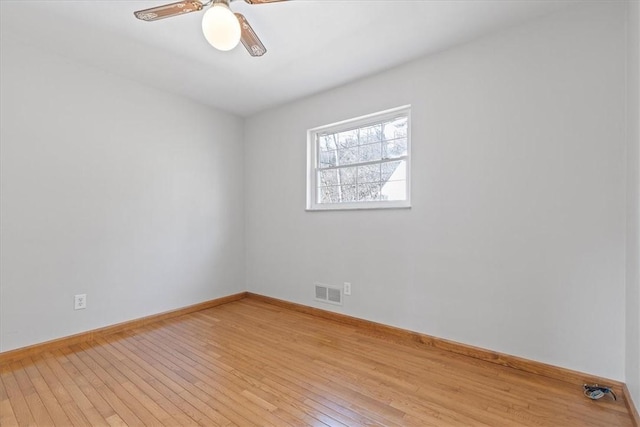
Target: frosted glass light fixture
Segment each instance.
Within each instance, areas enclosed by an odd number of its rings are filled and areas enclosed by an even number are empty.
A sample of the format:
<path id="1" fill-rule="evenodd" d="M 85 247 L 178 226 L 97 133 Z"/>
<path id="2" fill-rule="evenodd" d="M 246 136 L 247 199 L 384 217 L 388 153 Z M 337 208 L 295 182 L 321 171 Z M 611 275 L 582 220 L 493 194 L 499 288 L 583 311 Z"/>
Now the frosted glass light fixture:
<path id="1" fill-rule="evenodd" d="M 228 0 L 216 1 L 206 12 L 203 17 L 202 24 L 203 33 L 208 43 L 217 49 L 223 51 L 228 51 L 236 47 L 240 40 L 241 36 L 241 30 L 240 23 L 238 19 L 228 6 Z"/>

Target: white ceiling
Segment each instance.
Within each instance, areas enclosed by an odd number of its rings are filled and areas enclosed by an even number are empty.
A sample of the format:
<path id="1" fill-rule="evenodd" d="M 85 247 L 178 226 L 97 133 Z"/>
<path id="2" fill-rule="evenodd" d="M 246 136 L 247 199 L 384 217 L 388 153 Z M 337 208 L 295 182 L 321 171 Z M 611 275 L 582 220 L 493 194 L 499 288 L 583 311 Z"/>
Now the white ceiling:
<path id="1" fill-rule="evenodd" d="M 143 22 L 134 18 L 133 11 L 171 2 L 162 0 L 0 0 L 0 24 L 2 36 L 17 37 L 23 41 L 126 77 L 186 96 L 202 103 L 244 116 L 354 80 L 509 26 L 549 13 L 578 2 L 570 0 L 295 0 L 270 4 L 250 5 L 238 0 L 232 3 L 232 9 L 245 15 L 267 48 L 267 54 L 262 57 L 250 57 L 241 44 L 232 52 L 220 52 L 208 45 L 201 33 L 202 11 L 155 22 Z"/>

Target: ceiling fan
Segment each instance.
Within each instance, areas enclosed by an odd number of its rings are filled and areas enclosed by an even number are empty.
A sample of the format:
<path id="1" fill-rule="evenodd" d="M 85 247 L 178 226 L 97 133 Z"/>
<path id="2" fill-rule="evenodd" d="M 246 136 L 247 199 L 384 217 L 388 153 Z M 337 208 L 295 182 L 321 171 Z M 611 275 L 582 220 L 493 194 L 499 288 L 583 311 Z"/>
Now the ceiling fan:
<path id="1" fill-rule="evenodd" d="M 134 12 L 135 17 L 144 21 L 154 21 L 166 18 L 203 10 L 205 8 L 210 7 L 203 16 L 202 27 L 205 38 L 214 47 L 220 50 L 227 51 L 233 49 L 241 41 L 251 56 L 258 57 L 266 54 L 266 49 L 244 16 L 239 13 L 233 13 L 229 7 L 229 3 L 235 0 L 186 0 Z M 248 4 L 261 4 L 278 2 L 286 0 L 243 0 Z"/>

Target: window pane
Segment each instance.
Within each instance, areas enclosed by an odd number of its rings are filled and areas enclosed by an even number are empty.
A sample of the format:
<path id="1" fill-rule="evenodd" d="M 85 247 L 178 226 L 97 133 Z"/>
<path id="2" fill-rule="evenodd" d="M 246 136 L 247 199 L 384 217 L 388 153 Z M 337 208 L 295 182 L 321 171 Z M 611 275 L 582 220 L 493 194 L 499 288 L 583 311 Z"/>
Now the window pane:
<path id="1" fill-rule="evenodd" d="M 356 185 L 343 185 L 341 186 L 322 186 L 318 188 L 319 203 L 336 203 L 353 202 L 357 201 L 357 189 Z"/>
<path id="2" fill-rule="evenodd" d="M 343 185 L 341 188 L 341 202 L 353 202 L 357 201 L 357 196 L 356 185 Z"/>
<path id="3" fill-rule="evenodd" d="M 338 171 L 335 169 L 324 171 L 320 171 L 318 174 L 318 186 L 326 186 L 339 185 L 338 176 Z"/>
<path id="4" fill-rule="evenodd" d="M 336 134 L 338 142 L 338 148 L 342 149 L 356 147 L 358 144 L 358 129 L 343 132 Z"/>
<path id="5" fill-rule="evenodd" d="M 402 161 L 388 162 L 381 164 L 381 182 L 404 180 L 406 179 L 406 161 Z"/>
<path id="6" fill-rule="evenodd" d="M 405 156 L 407 155 L 407 142 L 406 138 L 401 139 L 393 140 L 383 143 L 383 158 L 395 158 Z"/>
<path id="7" fill-rule="evenodd" d="M 387 140 L 399 138 L 407 138 L 407 117 L 402 117 L 388 122 L 385 122 L 382 126 L 383 130 L 384 140 Z"/>
<path id="8" fill-rule="evenodd" d="M 356 184 L 356 180 L 357 168 L 355 167 L 348 167 L 346 168 L 342 168 L 339 170 L 340 176 L 340 182 L 342 185 L 349 184 Z M 355 194 L 355 189 L 354 192 Z"/>
<path id="9" fill-rule="evenodd" d="M 363 166 L 358 167 L 358 183 L 377 183 L 381 181 L 380 164 L 375 164 L 371 165 Z"/>
<path id="10" fill-rule="evenodd" d="M 317 165 L 321 168 L 330 167 L 336 166 L 337 160 L 337 152 L 335 151 L 323 151 L 319 152 L 319 165 Z"/>
<path id="11" fill-rule="evenodd" d="M 320 135 L 322 136 L 318 136 L 318 145 L 319 151 L 326 151 L 330 149 L 328 148 L 327 147 L 327 136 L 325 135 Z"/>
<path id="12" fill-rule="evenodd" d="M 318 187 L 318 203 L 335 203 L 339 202 L 339 195 L 338 186 L 331 186 L 327 187 Z"/>
<path id="13" fill-rule="evenodd" d="M 371 126 L 360 129 L 360 138 L 359 143 L 362 145 L 380 141 L 382 138 L 382 124 Z"/>
<path id="14" fill-rule="evenodd" d="M 357 154 L 358 148 L 349 148 L 351 149 L 339 150 L 338 153 L 338 165 L 347 165 L 357 163 Z"/>
<path id="15" fill-rule="evenodd" d="M 377 143 L 375 144 L 365 145 L 359 147 L 359 154 L 358 159 L 360 162 L 375 161 L 381 159 L 381 144 Z"/>
<path id="16" fill-rule="evenodd" d="M 337 148 L 335 140 L 335 134 L 327 134 L 323 135 L 320 135 L 318 138 L 319 146 L 319 150 L 322 151 L 336 150 Z"/>
<path id="17" fill-rule="evenodd" d="M 381 189 L 381 200 L 388 200 L 392 201 L 405 200 L 406 198 L 406 181 L 391 181 L 384 184 Z"/>
<path id="18" fill-rule="evenodd" d="M 380 199 L 380 184 L 358 184 L 358 201 L 375 201 Z"/>

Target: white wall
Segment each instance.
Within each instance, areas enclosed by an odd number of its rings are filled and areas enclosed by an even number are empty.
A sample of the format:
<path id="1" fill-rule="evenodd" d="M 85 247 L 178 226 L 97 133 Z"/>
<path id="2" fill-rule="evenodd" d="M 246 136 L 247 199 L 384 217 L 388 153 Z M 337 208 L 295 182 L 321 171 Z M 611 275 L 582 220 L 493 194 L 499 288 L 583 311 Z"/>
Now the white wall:
<path id="1" fill-rule="evenodd" d="M 251 291 L 314 306 L 615 379 L 624 380 L 625 342 L 625 4 L 620 2 L 592 3 L 521 26 L 307 99 L 248 118 L 245 128 L 247 283 Z M 413 105 L 413 208 L 408 210 L 305 212 L 306 129 L 405 104 Z M 352 281 L 353 293 L 341 308 L 313 302 L 313 281 L 335 284 Z"/>
<path id="2" fill-rule="evenodd" d="M 627 134 L 628 146 L 627 151 L 627 259 L 626 318 L 626 381 L 636 406 L 640 409 L 640 252 L 639 248 L 640 244 L 640 176 L 639 172 L 640 140 L 640 110 L 639 106 L 640 96 L 640 5 L 638 0 L 629 1 L 627 29 L 628 33 L 627 88 L 628 103 L 627 116 Z"/>
<path id="3" fill-rule="evenodd" d="M 1 49 L 1 202 L 0 351 L 7 350 L 197 303 L 244 290 L 243 183 L 242 119 L 226 114 L 26 46 L 3 33 Z M 73 294 L 88 294 L 88 309 L 73 311 Z"/>

